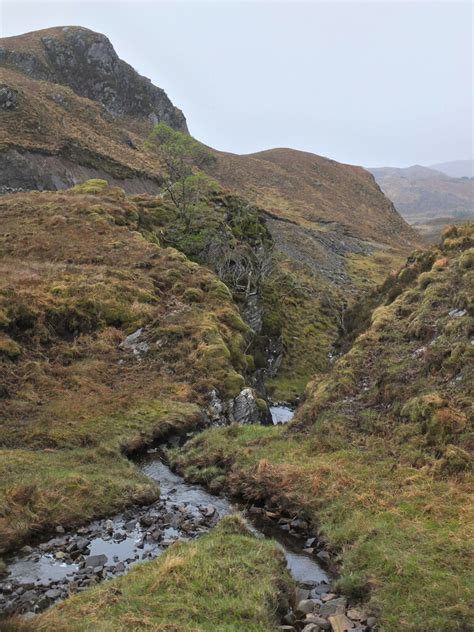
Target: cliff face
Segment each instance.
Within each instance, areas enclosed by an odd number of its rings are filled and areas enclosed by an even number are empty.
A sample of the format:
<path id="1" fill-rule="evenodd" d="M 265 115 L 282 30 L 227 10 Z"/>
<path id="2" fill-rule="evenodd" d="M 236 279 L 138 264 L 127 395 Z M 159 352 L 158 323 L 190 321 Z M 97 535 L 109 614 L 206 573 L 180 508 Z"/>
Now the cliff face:
<path id="1" fill-rule="evenodd" d="M 31 78 L 69 86 L 77 95 L 89 98 L 102 104 L 108 112 L 115 116 L 130 116 L 148 119 L 152 124 L 162 120 L 172 127 L 181 131 L 187 131 L 186 121 L 182 112 L 175 107 L 162 89 L 153 85 L 150 80 L 140 75 L 129 65 L 120 59 L 107 37 L 84 28 L 67 26 L 48 29 L 0 40 L 0 65 L 20 72 Z"/>

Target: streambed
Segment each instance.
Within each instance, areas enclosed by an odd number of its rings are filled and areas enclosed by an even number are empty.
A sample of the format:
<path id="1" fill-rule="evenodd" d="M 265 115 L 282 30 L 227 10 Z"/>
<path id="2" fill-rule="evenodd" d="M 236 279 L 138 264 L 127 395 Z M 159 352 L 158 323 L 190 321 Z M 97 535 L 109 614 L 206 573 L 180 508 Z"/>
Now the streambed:
<path id="1" fill-rule="evenodd" d="M 82 591 L 102 580 L 126 573 L 133 565 L 141 561 L 156 558 L 178 539 L 191 539 L 209 531 L 224 515 L 238 511 L 245 513 L 252 531 L 259 537 L 271 537 L 277 540 L 284 551 L 290 571 L 296 581 L 308 590 L 320 588 L 318 594 L 330 592 L 330 579 L 314 556 L 313 537 L 306 541 L 307 551 L 303 552 L 304 542 L 308 535 L 307 526 L 300 520 L 283 520 L 279 526 L 267 519 L 264 508 L 236 506 L 225 497 L 212 494 L 200 486 L 187 483 L 167 466 L 159 449 L 151 449 L 135 460 L 143 473 L 160 484 L 161 494 L 160 499 L 148 507 L 133 507 L 108 519 L 98 520 L 73 532 L 65 532 L 60 527 L 56 536 L 38 544 L 24 547 L 7 560 L 7 574 L 0 582 L 0 614 L 22 613 L 31 616 L 73 593 Z M 289 416 L 286 409 L 280 414 Z"/>

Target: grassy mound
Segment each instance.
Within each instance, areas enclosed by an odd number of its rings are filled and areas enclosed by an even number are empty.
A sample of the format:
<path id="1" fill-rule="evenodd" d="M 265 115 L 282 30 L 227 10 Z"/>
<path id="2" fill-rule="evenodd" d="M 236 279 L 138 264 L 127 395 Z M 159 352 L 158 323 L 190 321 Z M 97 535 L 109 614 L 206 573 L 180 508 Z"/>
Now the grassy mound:
<path id="1" fill-rule="evenodd" d="M 108 582 L 71 598 L 36 618 L 33 623 L 10 623 L 7 629 L 25 632 L 29 630 L 86 631 L 121 631 L 139 629 L 167 631 L 235 632 L 245 630 L 251 632 L 271 632 L 278 624 L 280 610 L 287 607 L 286 600 L 291 583 L 282 553 L 273 542 L 258 540 L 250 534 L 239 517 L 230 516 L 223 519 L 211 533 L 193 542 L 175 544 L 159 559 L 139 565 L 124 577 Z"/>
<path id="2" fill-rule="evenodd" d="M 412 257 L 404 268 L 387 282 L 367 329 L 357 337 L 350 351 L 338 360 L 329 376 L 318 379 L 308 388 L 307 399 L 290 428 L 230 428 L 206 431 L 173 456 L 176 466 L 189 478 L 256 500 L 265 500 L 291 514 L 301 513 L 311 521 L 338 556 L 341 564 L 340 589 L 352 595 L 364 595 L 379 613 L 383 631 L 465 631 L 471 624 L 469 604 L 472 597 L 472 580 L 468 562 L 472 540 L 472 485 L 470 451 L 472 444 L 469 407 L 472 401 L 472 264 L 473 226 L 448 230 L 440 247 Z"/>

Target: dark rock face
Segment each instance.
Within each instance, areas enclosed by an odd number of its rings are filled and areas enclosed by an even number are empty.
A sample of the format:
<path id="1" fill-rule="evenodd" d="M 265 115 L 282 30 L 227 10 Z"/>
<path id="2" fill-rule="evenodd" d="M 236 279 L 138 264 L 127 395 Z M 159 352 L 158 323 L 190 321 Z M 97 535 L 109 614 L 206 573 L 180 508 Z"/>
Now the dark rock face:
<path id="1" fill-rule="evenodd" d="M 0 110 L 14 110 L 17 106 L 17 92 L 5 85 L 0 85 Z"/>
<path id="2" fill-rule="evenodd" d="M 107 171 L 79 164 L 63 156 L 50 156 L 33 152 L 22 152 L 16 149 L 10 149 L 0 152 L 0 194 L 33 190 L 58 190 L 65 189 L 92 178 L 106 179 L 112 186 L 122 187 L 127 193 L 134 194 L 145 192 L 154 195 L 158 193 L 160 189 L 157 182 L 149 178 L 131 173 L 129 178 L 114 178 Z"/>
<path id="3" fill-rule="evenodd" d="M 0 50 L 0 65 L 12 67 L 33 78 L 69 86 L 79 95 L 102 103 L 109 113 L 116 116 L 126 115 L 148 119 L 152 125 L 162 120 L 175 129 L 187 131 L 186 121 L 182 112 L 174 106 L 164 91 L 152 84 L 150 80 L 140 75 L 129 65 L 120 59 L 107 37 L 84 28 L 74 27 L 64 27 L 45 31 L 45 35 L 37 34 L 44 53 L 42 58 L 33 52 L 8 48 L 8 39 L 3 40 Z"/>

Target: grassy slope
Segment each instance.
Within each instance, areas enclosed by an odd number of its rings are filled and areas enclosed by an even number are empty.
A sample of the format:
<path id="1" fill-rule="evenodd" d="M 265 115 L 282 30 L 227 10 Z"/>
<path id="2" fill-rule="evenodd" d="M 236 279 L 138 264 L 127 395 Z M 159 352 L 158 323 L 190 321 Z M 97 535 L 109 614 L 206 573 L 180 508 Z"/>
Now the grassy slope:
<path id="1" fill-rule="evenodd" d="M 0 372 L 1 378 L 0 551 L 45 527 L 76 522 L 157 495 L 157 489 L 120 456 L 121 452 L 134 449 L 172 430 L 187 431 L 202 422 L 196 403 L 204 403 L 211 388 L 216 388 L 226 397 L 236 395 L 245 383 L 247 331 L 227 288 L 212 272 L 190 261 L 175 249 L 160 247 L 150 230 L 136 231 L 144 215 L 139 206 L 119 190 L 88 184 L 70 192 L 17 194 L 0 199 L 0 217 L 4 230 L 0 244 Z M 142 357 L 120 346 L 127 334 L 135 331 L 143 326 L 143 339 L 150 348 Z M 148 218 L 159 211 L 150 203 Z"/>
<path id="2" fill-rule="evenodd" d="M 278 610 L 285 604 L 290 582 L 283 555 L 272 542 L 258 540 L 249 533 L 238 517 L 232 516 L 223 519 L 211 533 L 193 542 L 176 544 L 157 560 L 141 564 L 124 577 L 103 584 L 70 599 L 36 618 L 34 623 L 10 623 L 7 629 L 20 632 L 49 630 L 82 632 L 95 630 L 99 632 L 144 629 L 165 632 L 235 632 L 245 630 L 249 632 L 271 632 L 278 623 Z"/>
<path id="3" fill-rule="evenodd" d="M 274 239 L 278 265 L 266 291 L 266 309 L 274 311 L 280 310 L 285 317 L 276 315 L 271 332 L 281 335 L 285 354 L 280 374 L 270 384 L 271 395 L 277 399 L 291 399 L 300 395 L 311 373 L 328 369 L 328 356 L 340 332 L 339 321 L 342 304 L 357 299 L 361 290 L 360 269 L 367 278 L 366 286 L 373 286 L 380 274 L 400 264 L 400 260 L 416 242 L 416 235 L 396 212 L 391 203 L 381 192 L 371 175 L 362 168 L 339 163 L 313 154 L 285 149 L 275 149 L 247 156 L 239 156 L 215 151 L 217 160 L 212 173 L 222 184 L 267 210 L 276 218 Z M 0 151 L 15 148 L 59 157 L 48 169 L 62 172 L 61 159 L 95 168 L 118 179 L 139 176 L 141 180 L 124 182 L 134 190 L 150 185 L 156 189 L 160 166 L 156 156 L 144 150 L 143 144 L 150 130 L 144 121 L 129 117 L 113 118 L 97 103 L 79 96 L 67 87 L 34 80 L 11 68 L 0 68 L 1 80 L 18 93 L 18 108 L 5 112 L 0 127 Z M 337 242 L 347 241 L 347 236 L 363 242 L 363 248 L 374 251 L 338 258 L 346 273 L 337 285 L 321 271 L 335 255 L 331 247 L 316 245 L 313 236 L 329 235 Z M 44 63 L 44 52 L 40 32 L 3 40 L 4 47 L 28 51 Z M 49 35 L 63 40 L 62 31 L 54 28 Z M 290 255 L 280 243 L 280 237 L 289 243 Z M 182 243 L 183 251 L 197 244 Z M 303 264 L 306 257 L 311 261 L 309 267 Z"/>
<path id="4" fill-rule="evenodd" d="M 349 593 L 366 594 L 372 606 L 379 610 L 383 631 L 464 631 L 469 629 L 472 580 L 468 563 L 472 540 L 470 453 L 472 437 L 469 419 L 472 396 L 472 329 L 473 241 L 472 226 L 450 230 L 440 249 L 417 254 L 385 287 L 384 303 L 373 312 L 371 325 L 358 337 L 350 351 L 339 359 L 329 377 L 317 380 L 309 387 L 308 397 L 291 428 L 232 428 L 206 431 L 174 456 L 176 465 L 186 476 L 255 499 L 266 499 L 292 513 L 301 512 L 321 530 L 322 535 L 341 557 L 341 588 Z"/>

